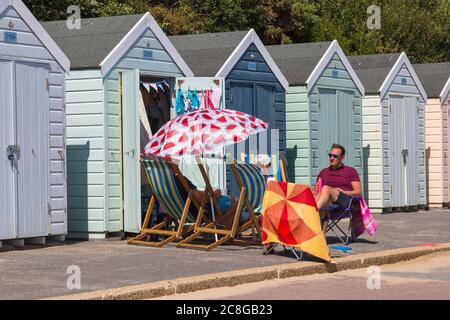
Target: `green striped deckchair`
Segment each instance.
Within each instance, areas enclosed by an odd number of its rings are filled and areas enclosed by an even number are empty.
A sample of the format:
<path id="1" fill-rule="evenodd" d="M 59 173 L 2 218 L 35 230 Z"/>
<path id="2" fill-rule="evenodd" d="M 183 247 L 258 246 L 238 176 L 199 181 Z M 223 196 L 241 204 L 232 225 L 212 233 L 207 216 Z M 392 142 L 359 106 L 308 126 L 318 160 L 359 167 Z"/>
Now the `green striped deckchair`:
<path id="1" fill-rule="evenodd" d="M 193 229 L 196 218 L 192 216 L 188 209 L 193 203 L 197 209 L 201 209 L 194 198 L 193 194 L 183 176 L 179 170 L 178 166 L 166 159 L 154 158 L 142 160 L 147 176 L 152 193 L 152 195 L 141 230 L 138 236 L 129 240 L 128 244 L 141 244 L 151 246 L 161 247 L 181 237 L 187 232 Z M 179 222 L 177 230 L 166 230 L 168 226 L 166 221 L 152 227 L 148 227 L 150 220 L 152 210 L 156 200 L 165 208 L 170 217 Z M 182 183 L 188 193 L 188 199 L 183 199 L 175 181 L 174 172 L 176 172 Z M 162 235 L 168 237 L 162 241 L 150 241 L 151 235 Z"/>

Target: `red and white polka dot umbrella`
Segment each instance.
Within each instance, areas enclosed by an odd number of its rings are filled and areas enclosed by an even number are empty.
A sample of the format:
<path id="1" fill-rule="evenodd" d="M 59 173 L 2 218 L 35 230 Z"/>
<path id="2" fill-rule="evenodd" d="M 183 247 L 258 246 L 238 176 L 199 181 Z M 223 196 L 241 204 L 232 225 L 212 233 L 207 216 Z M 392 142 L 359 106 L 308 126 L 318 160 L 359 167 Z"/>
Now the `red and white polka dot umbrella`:
<path id="1" fill-rule="evenodd" d="M 238 111 L 227 109 L 199 109 L 180 116 L 166 123 L 153 137 L 142 152 L 146 155 L 160 156 L 163 157 L 170 156 L 197 155 L 207 152 L 216 152 L 225 146 L 241 142 L 247 139 L 250 135 L 255 134 L 268 128 L 268 123 L 247 114 Z"/>

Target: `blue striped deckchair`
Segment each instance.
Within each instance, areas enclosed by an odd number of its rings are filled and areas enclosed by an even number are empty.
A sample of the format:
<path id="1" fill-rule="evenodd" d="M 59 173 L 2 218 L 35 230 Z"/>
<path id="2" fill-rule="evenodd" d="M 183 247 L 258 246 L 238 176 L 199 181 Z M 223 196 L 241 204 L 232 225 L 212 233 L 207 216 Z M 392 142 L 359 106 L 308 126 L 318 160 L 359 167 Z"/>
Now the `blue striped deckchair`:
<path id="1" fill-rule="evenodd" d="M 260 169 L 256 165 L 244 163 L 232 163 L 230 166 L 237 183 L 240 190 L 240 201 L 242 196 L 242 198 L 247 208 L 249 215 L 249 219 L 241 225 L 240 232 L 241 232 L 249 228 L 255 228 L 260 236 L 261 234 L 261 229 L 259 223 L 261 216 L 262 204 L 264 195 L 266 188 L 266 181 Z"/>
<path id="2" fill-rule="evenodd" d="M 193 229 L 196 220 L 188 210 L 193 203 L 199 210 L 200 208 L 186 182 L 177 165 L 167 160 L 156 158 L 142 160 L 147 176 L 152 193 L 150 201 L 142 227 L 138 236 L 127 241 L 130 244 L 141 244 L 151 246 L 161 247 L 181 237 L 187 232 Z M 148 226 L 150 222 L 151 213 L 157 199 L 162 207 L 164 207 L 171 218 L 179 222 L 177 230 L 167 230 L 168 225 L 167 220 L 150 228 Z M 174 172 L 176 172 L 182 183 L 188 193 L 188 199 L 183 199 L 175 181 Z M 151 235 L 160 235 L 168 237 L 162 241 L 150 241 Z"/>

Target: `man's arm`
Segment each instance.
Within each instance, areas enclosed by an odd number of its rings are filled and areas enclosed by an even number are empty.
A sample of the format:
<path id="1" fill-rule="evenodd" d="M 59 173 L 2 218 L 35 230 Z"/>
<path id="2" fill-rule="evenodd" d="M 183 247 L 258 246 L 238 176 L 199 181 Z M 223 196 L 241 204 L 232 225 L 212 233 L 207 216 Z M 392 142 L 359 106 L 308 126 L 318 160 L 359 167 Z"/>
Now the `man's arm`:
<path id="1" fill-rule="evenodd" d="M 337 188 L 337 190 L 342 192 L 350 196 L 356 196 L 360 197 L 362 196 L 361 183 L 360 181 L 351 181 L 351 183 L 353 190 L 351 191 L 345 191 L 339 188 Z"/>

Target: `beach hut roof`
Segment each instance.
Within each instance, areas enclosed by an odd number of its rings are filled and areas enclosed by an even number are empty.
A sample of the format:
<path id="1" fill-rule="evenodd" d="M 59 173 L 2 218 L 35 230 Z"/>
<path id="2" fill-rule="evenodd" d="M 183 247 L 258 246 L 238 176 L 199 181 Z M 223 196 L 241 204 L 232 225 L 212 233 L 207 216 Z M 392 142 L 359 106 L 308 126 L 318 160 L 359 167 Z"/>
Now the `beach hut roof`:
<path id="1" fill-rule="evenodd" d="M 378 94 L 382 97 L 384 97 L 392 82 L 404 64 L 411 75 L 423 98 L 426 100 L 427 96 L 425 90 L 422 85 L 420 80 L 405 53 L 400 53 L 353 56 L 349 57 L 349 60 L 366 89 L 366 95 L 374 94 Z"/>
<path id="2" fill-rule="evenodd" d="M 445 62 L 443 63 L 436 63 L 418 64 L 414 64 L 413 66 L 418 76 L 424 87 L 428 97 L 433 98 L 443 98 L 445 99 L 448 94 L 447 90 L 447 95 L 443 96 L 440 94 L 446 94 L 443 90 L 450 78 L 450 62 Z"/>
<path id="3" fill-rule="evenodd" d="M 288 82 L 253 29 L 246 31 L 196 34 L 176 36 L 169 37 L 170 40 L 190 66 L 196 76 L 217 77 L 226 77 L 246 51 L 251 44 L 255 45 L 284 89 L 288 90 Z"/>
<path id="4" fill-rule="evenodd" d="M 102 68 L 102 75 L 106 75 L 143 34 L 147 28 L 150 28 L 165 49 L 186 76 L 193 76 L 192 72 L 149 12 L 144 14 L 119 16 L 92 18 L 85 18 L 81 19 L 81 29 L 68 29 L 66 20 L 45 22 L 41 22 L 44 27 L 68 56 L 72 63 L 72 69 Z"/>
<path id="5" fill-rule="evenodd" d="M 359 79 L 341 48 L 336 40 L 329 42 L 301 43 L 293 44 L 268 46 L 267 49 L 289 81 L 289 85 L 305 85 L 308 89 L 312 88 L 321 75 L 324 69 L 326 68 L 334 54 L 337 54 L 346 68 L 359 90 L 361 94 L 364 94 L 364 87 Z"/>
<path id="6" fill-rule="evenodd" d="M 43 45 L 55 59 L 63 69 L 64 71 L 69 72 L 70 70 L 70 63 L 69 59 L 57 44 L 51 36 L 43 27 L 26 6 L 21 0 L 0 0 L 0 15 L 10 6 L 14 8 L 18 14 L 28 26 L 31 30 L 42 43 Z"/>

